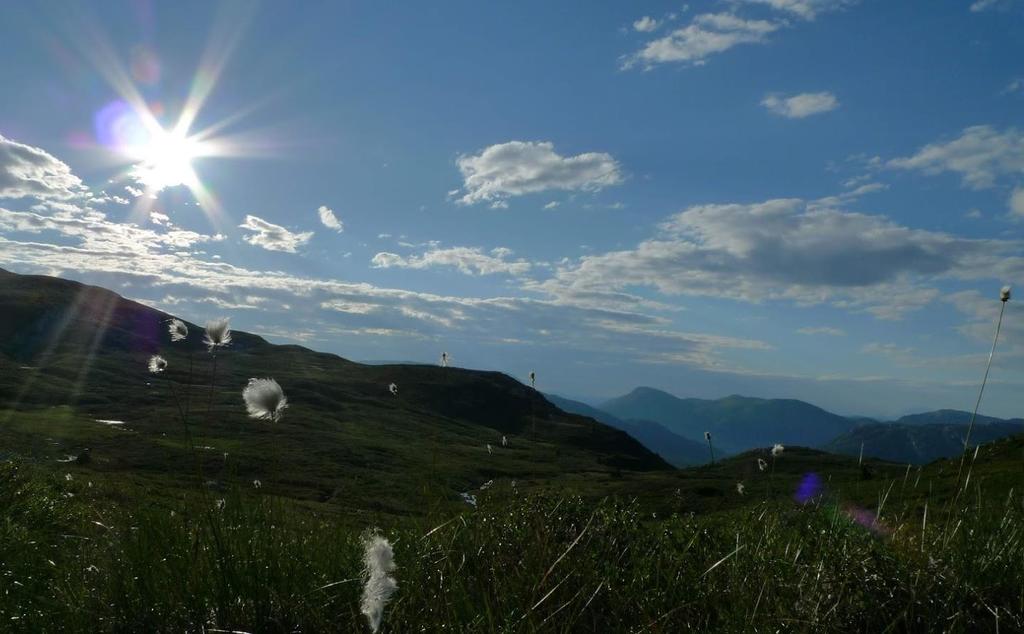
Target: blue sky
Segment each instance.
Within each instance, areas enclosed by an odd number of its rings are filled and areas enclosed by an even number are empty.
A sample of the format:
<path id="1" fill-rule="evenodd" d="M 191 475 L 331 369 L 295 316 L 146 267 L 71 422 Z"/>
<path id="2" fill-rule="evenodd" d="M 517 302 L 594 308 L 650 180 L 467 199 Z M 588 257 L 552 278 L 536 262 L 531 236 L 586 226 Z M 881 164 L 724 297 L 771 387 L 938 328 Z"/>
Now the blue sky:
<path id="1" fill-rule="evenodd" d="M 131 2 L 7 7 L 0 25 L 0 137 L 0 266 L 93 282 L 194 321 L 230 315 L 234 327 L 352 358 L 435 361 L 445 349 L 459 366 L 500 369 L 520 378 L 535 369 L 541 389 L 596 400 L 646 383 L 683 396 L 717 397 L 732 393 L 801 398 L 846 413 L 889 415 L 939 407 L 970 408 L 991 341 L 1001 285 L 1020 283 L 1024 269 L 1024 2 L 1017 0 L 887 2 L 867 0 L 716 0 L 708 2 L 318 3 L 227 4 Z M 1024 314 L 1011 301 L 983 411 L 1020 416 L 1018 392 L 1024 385 Z M 169 135 L 185 112 L 192 118 L 188 131 Z"/>

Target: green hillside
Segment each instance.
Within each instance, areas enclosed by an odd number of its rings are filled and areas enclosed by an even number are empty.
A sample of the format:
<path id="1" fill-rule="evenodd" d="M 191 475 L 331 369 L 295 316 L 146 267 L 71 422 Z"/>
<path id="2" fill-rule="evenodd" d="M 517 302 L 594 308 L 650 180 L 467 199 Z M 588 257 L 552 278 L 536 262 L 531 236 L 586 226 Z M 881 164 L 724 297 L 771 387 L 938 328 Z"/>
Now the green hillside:
<path id="1" fill-rule="evenodd" d="M 605 474 L 669 469 L 667 464 L 623 432 L 587 418 L 564 413 L 532 389 L 500 373 L 416 365 L 364 365 L 297 346 L 277 346 L 249 333 L 234 332 L 231 345 L 211 355 L 202 342 L 203 329 L 190 322 L 188 340 L 171 343 L 167 327 L 169 316 L 101 289 L 55 278 L 0 273 L 0 418 L 0 447 L 47 463 L 89 452 L 88 470 L 155 486 L 188 487 L 197 470 L 175 401 L 183 402 L 204 478 L 221 487 L 228 481 L 262 481 L 271 492 L 310 502 L 334 502 L 399 514 L 413 511 L 426 483 L 443 490 L 450 501 L 494 478 L 517 479 L 525 484 L 579 474 Z M 247 419 L 240 392 L 250 377 L 274 376 L 291 402 L 285 417 L 278 424 Z M 146 372 L 148 358 L 158 352 L 168 360 L 168 371 L 157 376 Z M 388 392 L 391 382 L 398 386 L 398 397 Z"/>
<path id="2" fill-rule="evenodd" d="M 1024 435 L 988 442 L 965 461 L 941 460 L 919 467 L 789 445 L 773 453 L 770 443 L 700 466 L 674 470 L 626 433 L 587 417 L 567 413 L 535 391 L 500 373 L 417 365 L 363 365 L 296 346 L 276 346 L 244 332 L 214 357 L 200 341 L 201 329 L 192 323 L 187 341 L 170 342 L 166 315 L 99 289 L 49 277 L 0 276 L 0 589 L 0 630 L 16 632 L 368 632 L 361 608 L 364 539 L 370 534 L 385 536 L 393 547 L 397 588 L 379 631 L 536 632 L 816 632 L 1021 631 L 1024 627 Z M 733 398 L 698 409 L 718 441 L 732 420 L 743 430 L 765 411 L 793 425 L 806 404 Z M 280 423 L 246 418 L 240 389 L 251 376 L 274 376 L 291 402 Z M 170 362 L 165 374 L 149 374 L 145 364 L 158 351 Z"/>

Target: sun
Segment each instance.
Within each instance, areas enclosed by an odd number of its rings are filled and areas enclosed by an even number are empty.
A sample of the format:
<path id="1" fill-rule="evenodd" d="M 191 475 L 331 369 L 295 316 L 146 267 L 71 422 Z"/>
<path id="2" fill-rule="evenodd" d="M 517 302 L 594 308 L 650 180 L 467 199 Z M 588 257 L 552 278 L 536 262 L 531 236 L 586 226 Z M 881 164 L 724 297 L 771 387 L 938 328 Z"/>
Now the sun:
<path id="1" fill-rule="evenodd" d="M 203 143 L 177 129 L 169 131 L 161 128 L 152 129 L 145 141 L 132 150 L 138 162 L 132 169 L 133 177 L 148 188 L 156 191 L 180 185 L 193 186 L 199 181 L 192 164 L 195 159 L 204 155 Z"/>

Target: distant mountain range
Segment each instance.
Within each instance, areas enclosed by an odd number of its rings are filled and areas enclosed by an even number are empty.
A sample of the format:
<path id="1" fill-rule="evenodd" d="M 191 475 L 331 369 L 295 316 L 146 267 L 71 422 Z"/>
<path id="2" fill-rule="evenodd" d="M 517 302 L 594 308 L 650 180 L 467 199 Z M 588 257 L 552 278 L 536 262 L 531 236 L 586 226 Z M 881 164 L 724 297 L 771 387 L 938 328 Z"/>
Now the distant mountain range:
<path id="1" fill-rule="evenodd" d="M 676 434 L 657 422 L 645 420 L 635 420 L 625 421 L 607 412 L 583 403 L 551 394 L 544 394 L 549 401 L 564 411 L 593 418 L 610 426 L 625 431 L 648 448 L 676 467 L 691 466 L 709 462 L 709 451 L 706 444 L 688 439 Z M 721 457 L 725 457 L 725 452 L 721 452 Z"/>
<path id="2" fill-rule="evenodd" d="M 716 400 L 683 398 L 649 387 L 638 387 L 628 394 L 608 401 L 597 407 L 551 395 L 546 397 L 563 410 L 588 416 L 625 431 L 672 464 L 679 466 L 706 463 L 709 457 L 703 433 L 711 431 L 717 457 L 777 443 L 816 448 L 849 455 L 859 455 L 863 444 L 865 456 L 906 463 L 924 463 L 942 457 L 952 457 L 962 451 L 970 412 L 946 409 L 904 416 L 896 421 L 887 422 L 865 417 L 844 417 L 799 400 L 787 399 L 766 399 L 732 396 Z M 1024 432 L 1024 419 L 1007 420 L 978 415 L 972 437 L 972 445 Z"/>
<path id="3" fill-rule="evenodd" d="M 968 424 L 927 424 L 874 423 L 860 426 L 838 437 L 823 447 L 826 451 L 853 456 L 859 455 L 862 445 L 866 456 L 902 463 L 923 464 L 942 458 L 953 457 L 963 452 Z M 1010 421 L 992 422 L 976 424 L 971 434 L 971 446 L 982 444 L 1024 432 L 1024 420 L 1014 419 Z M 969 416 L 969 412 L 956 412 Z M 926 416 L 932 413 L 919 415 Z"/>
<path id="4" fill-rule="evenodd" d="M 690 398 L 682 399 L 662 391 L 647 387 L 638 387 L 628 394 L 603 403 L 599 408 L 625 420 L 649 420 L 659 423 L 675 434 L 694 441 L 703 442 L 704 432 L 711 432 L 714 444 L 729 453 L 736 453 L 750 448 L 768 446 L 778 443 L 811 447 L 819 447 L 853 428 L 854 424 L 851 420 L 802 401 L 789 399 L 765 399 L 735 396 L 714 400 Z"/>

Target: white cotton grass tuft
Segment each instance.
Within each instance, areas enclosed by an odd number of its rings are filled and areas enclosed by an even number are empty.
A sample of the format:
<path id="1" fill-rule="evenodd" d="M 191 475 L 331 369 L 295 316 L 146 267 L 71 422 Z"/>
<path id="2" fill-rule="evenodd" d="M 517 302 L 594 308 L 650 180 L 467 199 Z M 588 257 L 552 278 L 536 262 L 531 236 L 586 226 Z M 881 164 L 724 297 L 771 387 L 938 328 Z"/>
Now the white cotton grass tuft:
<path id="1" fill-rule="evenodd" d="M 243 391 L 243 397 L 249 417 L 256 419 L 279 421 L 288 405 L 287 400 L 280 385 L 272 378 L 251 378 Z"/>
<path id="2" fill-rule="evenodd" d="M 398 395 L 398 385 L 393 382 L 389 384 L 388 389 L 391 394 L 397 397 Z"/>
<path id="3" fill-rule="evenodd" d="M 744 495 L 745 493 L 745 485 L 741 482 L 737 482 L 736 486 L 736 490 L 739 495 Z"/>
<path id="4" fill-rule="evenodd" d="M 156 374 L 164 372 L 168 366 L 166 359 L 159 355 L 154 355 L 150 357 L 148 364 L 148 371 L 151 373 Z"/>
<path id="5" fill-rule="evenodd" d="M 784 445 L 776 443 L 771 450 L 771 456 L 776 457 L 782 454 L 784 450 Z"/>
<path id="6" fill-rule="evenodd" d="M 1001 287 L 1000 296 L 1000 300 L 1003 302 L 1008 302 L 1011 298 L 1011 287 L 1008 285 Z"/>
<path id="7" fill-rule="evenodd" d="M 710 441 L 711 439 L 711 433 L 708 431 L 704 432 L 705 441 Z"/>
<path id="8" fill-rule="evenodd" d="M 492 446 L 488 443 L 486 446 L 487 451 L 489 455 L 493 454 L 493 450 Z"/>
<path id="9" fill-rule="evenodd" d="M 532 370 L 529 374 L 529 378 L 531 385 L 531 387 L 535 388 L 536 382 L 536 373 Z"/>
<path id="10" fill-rule="evenodd" d="M 168 327 L 170 335 L 171 341 L 175 342 L 183 340 L 188 337 L 188 329 L 186 325 L 182 320 L 174 318 L 170 320 Z"/>
<path id="11" fill-rule="evenodd" d="M 767 469 L 768 465 L 768 463 L 764 460 L 758 457 L 757 462 L 759 470 L 763 472 Z"/>
<path id="12" fill-rule="evenodd" d="M 508 445 L 508 441 L 506 436 L 504 435 L 502 435 L 502 439 L 501 441 L 502 447 L 507 447 Z"/>
<path id="13" fill-rule="evenodd" d="M 367 617 L 370 628 L 375 633 L 379 630 L 383 617 L 384 609 L 397 588 L 397 582 L 390 574 L 395 568 L 393 549 L 388 540 L 378 535 L 371 534 L 363 539 L 364 555 L 363 556 L 365 583 L 361 604 L 361 612 Z"/>
<path id="14" fill-rule="evenodd" d="M 441 357 L 440 363 L 441 367 L 448 367 L 450 359 L 450 358 L 447 352 L 442 352 Z"/>
<path id="15" fill-rule="evenodd" d="M 204 341 L 211 353 L 218 347 L 224 347 L 230 344 L 232 340 L 232 336 L 229 324 L 229 318 L 222 318 L 213 320 L 207 322 L 205 328 L 206 333 Z"/>

